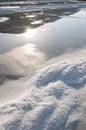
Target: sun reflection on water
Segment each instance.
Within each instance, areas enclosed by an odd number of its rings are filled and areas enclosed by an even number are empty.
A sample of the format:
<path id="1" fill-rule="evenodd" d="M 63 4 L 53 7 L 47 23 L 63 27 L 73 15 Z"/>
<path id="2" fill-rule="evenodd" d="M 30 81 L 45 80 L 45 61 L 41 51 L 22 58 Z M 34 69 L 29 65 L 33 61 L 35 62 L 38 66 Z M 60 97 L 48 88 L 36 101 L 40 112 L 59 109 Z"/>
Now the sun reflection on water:
<path id="1" fill-rule="evenodd" d="M 52 28 L 47 28 L 49 27 L 45 28 L 47 27 L 43 27 L 41 28 L 33 29 L 29 29 L 22 35 L 26 38 L 31 38 L 31 39 L 36 36 L 37 36 L 38 39 L 39 35 L 39 34 L 44 32 L 45 33 L 50 32 L 48 31 L 52 31 Z"/>
<path id="2" fill-rule="evenodd" d="M 29 29 L 22 35 L 26 38 L 33 38 L 37 32 L 37 30 L 33 29 Z"/>

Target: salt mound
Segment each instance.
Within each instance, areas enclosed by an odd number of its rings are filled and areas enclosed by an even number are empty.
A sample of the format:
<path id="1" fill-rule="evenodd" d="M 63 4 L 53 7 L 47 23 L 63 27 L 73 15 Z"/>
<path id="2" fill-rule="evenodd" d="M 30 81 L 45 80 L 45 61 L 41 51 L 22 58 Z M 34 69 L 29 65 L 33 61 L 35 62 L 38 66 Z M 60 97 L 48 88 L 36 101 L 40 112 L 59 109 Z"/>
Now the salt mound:
<path id="1" fill-rule="evenodd" d="M 26 88 L 27 86 L 27 90 L 26 94 L 21 97 L 20 98 L 10 102 L 3 104 L 0 108 L 0 129 L 2 130 L 6 129 L 7 130 L 81 130 L 81 129 L 85 130 L 86 128 L 86 120 L 85 122 L 86 117 L 84 113 L 86 112 L 86 97 L 85 99 L 86 91 L 86 85 L 85 87 L 86 79 L 86 59 L 79 59 L 77 60 L 65 61 L 54 64 L 47 67 L 45 67 L 38 72 L 28 83 L 25 83 Z"/>

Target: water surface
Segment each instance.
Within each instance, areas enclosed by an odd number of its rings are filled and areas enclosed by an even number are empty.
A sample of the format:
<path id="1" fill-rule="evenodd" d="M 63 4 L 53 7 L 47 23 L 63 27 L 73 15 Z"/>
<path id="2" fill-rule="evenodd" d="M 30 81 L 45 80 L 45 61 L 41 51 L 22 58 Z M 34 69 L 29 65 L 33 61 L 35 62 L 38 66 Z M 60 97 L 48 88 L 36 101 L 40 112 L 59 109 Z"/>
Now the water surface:
<path id="1" fill-rule="evenodd" d="M 75 14 L 73 11 L 69 13 L 71 14 L 69 15 L 65 13 L 67 12 L 60 12 L 59 15 L 54 12 L 53 13 L 49 12 L 42 13 L 40 12 L 36 14 L 37 13 L 32 13 L 29 15 L 24 16 L 25 18 L 23 22 L 18 21 L 18 24 L 20 24 L 20 26 L 17 26 L 17 22 L 16 24 L 14 19 L 13 17 L 12 21 L 8 19 L 8 20 L 2 23 L 1 24 L 2 29 L 0 35 L 0 52 L 1 54 L 6 53 L 14 48 L 27 44 L 34 44 L 37 48 L 38 49 L 45 54 L 47 58 L 51 58 L 59 56 L 64 54 L 68 52 L 75 51 L 78 49 L 85 48 L 86 46 L 86 24 L 85 26 L 86 20 L 86 11 L 85 9 L 81 9 L 80 11 L 75 10 Z M 30 25 L 26 25 L 25 26 L 25 22 L 27 24 L 27 20 L 29 24 Z M 25 29 L 26 30 L 22 30 L 22 28 Z M 29 21 L 28 20 L 27 19 L 28 17 Z M 55 9 L 54 11 L 56 11 Z M 24 26 L 24 28 L 22 27 Z M 26 21 L 25 20 L 26 18 Z"/>

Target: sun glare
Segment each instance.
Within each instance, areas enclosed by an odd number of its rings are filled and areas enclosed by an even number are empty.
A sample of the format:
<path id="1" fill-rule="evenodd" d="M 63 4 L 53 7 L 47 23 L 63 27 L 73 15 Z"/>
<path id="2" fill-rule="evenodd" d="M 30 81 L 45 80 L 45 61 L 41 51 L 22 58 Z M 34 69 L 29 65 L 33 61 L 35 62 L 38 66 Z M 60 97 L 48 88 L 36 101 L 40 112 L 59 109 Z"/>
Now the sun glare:
<path id="1" fill-rule="evenodd" d="M 28 29 L 23 35 L 25 36 L 23 37 L 30 38 L 34 37 L 34 35 L 35 35 L 37 31 L 34 29 Z"/>

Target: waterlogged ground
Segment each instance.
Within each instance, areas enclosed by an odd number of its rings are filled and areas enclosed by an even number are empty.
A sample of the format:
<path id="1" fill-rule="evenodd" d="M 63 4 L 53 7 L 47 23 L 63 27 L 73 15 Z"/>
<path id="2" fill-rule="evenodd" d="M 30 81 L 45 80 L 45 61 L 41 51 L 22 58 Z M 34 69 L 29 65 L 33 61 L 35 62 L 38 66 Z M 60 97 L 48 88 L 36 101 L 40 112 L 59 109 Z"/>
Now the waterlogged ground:
<path id="1" fill-rule="evenodd" d="M 65 0 L 65 1 L 61 0 L 51 1 L 53 0 L 45 1 L 16 1 L 12 2 L 0 2 L 0 105 L 0 130 L 86 130 L 86 97 L 85 99 L 86 91 L 86 7 L 86 2 L 81 2 Z"/>

